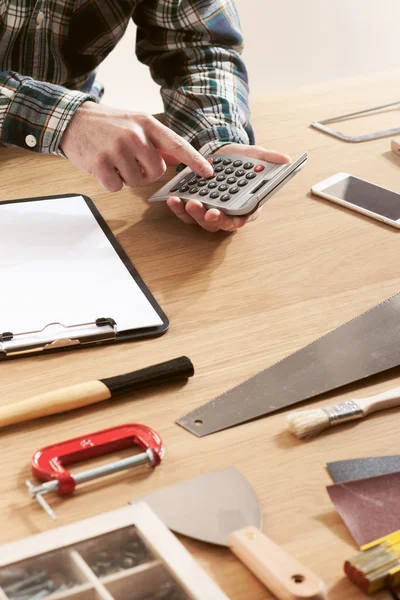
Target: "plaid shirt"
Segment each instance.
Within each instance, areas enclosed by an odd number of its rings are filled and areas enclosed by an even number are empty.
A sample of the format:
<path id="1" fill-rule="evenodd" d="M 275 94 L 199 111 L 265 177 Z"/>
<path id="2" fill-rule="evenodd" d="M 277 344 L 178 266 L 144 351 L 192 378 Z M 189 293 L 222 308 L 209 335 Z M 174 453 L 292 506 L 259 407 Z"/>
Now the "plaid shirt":
<path id="1" fill-rule="evenodd" d="M 240 56 L 243 43 L 238 15 L 233 0 L 0 0 L 0 140 L 3 145 L 29 148 L 37 152 L 62 154 L 59 144 L 63 133 L 78 107 L 87 100 L 97 101 L 102 93 L 96 87 L 94 73 L 96 68 L 121 39 L 131 17 L 137 25 L 136 53 L 139 60 L 150 67 L 152 77 L 161 87 L 167 125 L 188 140 L 204 154 L 228 143 L 255 143 L 249 119 L 247 73 Z"/>

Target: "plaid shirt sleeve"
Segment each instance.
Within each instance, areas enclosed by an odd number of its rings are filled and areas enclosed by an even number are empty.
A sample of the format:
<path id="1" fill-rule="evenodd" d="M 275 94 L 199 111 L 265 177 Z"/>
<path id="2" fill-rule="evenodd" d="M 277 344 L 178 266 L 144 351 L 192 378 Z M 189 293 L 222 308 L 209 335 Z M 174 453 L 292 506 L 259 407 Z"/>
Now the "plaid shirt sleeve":
<path id="1" fill-rule="evenodd" d="M 62 135 L 78 107 L 86 100 L 95 100 L 95 98 L 85 93 L 78 91 L 72 91 L 54 84 L 37 81 L 29 77 L 13 72 L 0 73 L 0 141 L 5 146 L 18 146 L 42 153 L 64 155 L 59 146 Z"/>
<path id="2" fill-rule="evenodd" d="M 139 3 L 133 17 L 138 27 L 136 51 L 140 61 L 149 66 L 154 80 L 160 84 L 167 125 L 191 142 L 193 146 L 204 154 L 211 152 L 228 143 L 254 144 L 254 134 L 249 121 L 248 88 L 247 72 L 241 57 L 243 42 L 238 14 L 233 0 L 181 0 L 175 3 L 168 0 L 148 0 Z"/>

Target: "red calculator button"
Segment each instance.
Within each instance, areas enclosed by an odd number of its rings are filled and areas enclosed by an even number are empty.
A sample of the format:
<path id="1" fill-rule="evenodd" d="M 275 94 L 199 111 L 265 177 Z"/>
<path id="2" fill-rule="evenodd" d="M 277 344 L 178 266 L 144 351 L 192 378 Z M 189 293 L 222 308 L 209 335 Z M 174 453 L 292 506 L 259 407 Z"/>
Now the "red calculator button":
<path id="1" fill-rule="evenodd" d="M 213 158 L 212 157 L 208 157 L 207 160 L 209 163 L 213 163 Z"/>
<path id="2" fill-rule="evenodd" d="M 261 172 L 266 168 L 262 165 L 261 164 L 254 166 L 254 171 L 257 172 Z"/>

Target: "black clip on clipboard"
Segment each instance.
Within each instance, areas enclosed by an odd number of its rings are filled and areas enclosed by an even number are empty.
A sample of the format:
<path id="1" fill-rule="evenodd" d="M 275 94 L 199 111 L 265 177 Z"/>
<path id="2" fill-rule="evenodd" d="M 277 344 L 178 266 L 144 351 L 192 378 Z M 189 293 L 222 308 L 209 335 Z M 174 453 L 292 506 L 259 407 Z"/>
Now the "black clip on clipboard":
<path id="1" fill-rule="evenodd" d="M 111 318 L 98 318 L 94 322 L 77 325 L 65 326 L 60 323 L 52 323 L 47 325 L 41 330 L 19 333 L 5 332 L 0 335 L 0 359 L 1 359 L 39 352 L 56 350 L 79 345 L 104 343 L 116 340 L 117 332 L 117 327 L 115 321 Z M 59 331 L 53 331 L 56 327 Z"/>

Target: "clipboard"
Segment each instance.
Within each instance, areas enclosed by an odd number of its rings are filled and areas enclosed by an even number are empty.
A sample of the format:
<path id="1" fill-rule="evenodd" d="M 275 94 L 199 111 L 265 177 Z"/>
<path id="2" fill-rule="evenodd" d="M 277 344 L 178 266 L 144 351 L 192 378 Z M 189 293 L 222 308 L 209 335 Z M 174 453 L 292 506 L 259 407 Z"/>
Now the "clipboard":
<path id="1" fill-rule="evenodd" d="M 91 199 L 81 194 L 67 194 L 0 202 L 0 360 L 30 355 L 103 344 L 129 341 L 164 334 L 169 327 L 169 320 L 151 293 Z"/>

